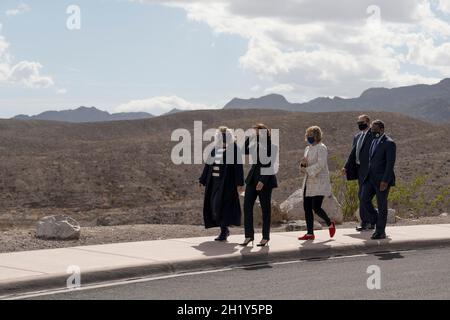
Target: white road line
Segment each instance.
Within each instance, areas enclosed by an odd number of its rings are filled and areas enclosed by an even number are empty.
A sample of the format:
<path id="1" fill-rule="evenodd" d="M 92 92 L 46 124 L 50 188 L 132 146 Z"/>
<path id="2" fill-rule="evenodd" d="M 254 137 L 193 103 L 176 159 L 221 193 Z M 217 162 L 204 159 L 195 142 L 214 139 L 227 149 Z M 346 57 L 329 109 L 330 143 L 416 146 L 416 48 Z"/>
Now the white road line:
<path id="1" fill-rule="evenodd" d="M 199 275 L 204 274 L 223 272 L 242 269 L 255 268 L 264 266 L 283 265 L 299 263 L 311 261 L 313 260 L 318 261 L 334 260 L 352 258 L 367 257 L 375 254 L 380 255 L 389 255 L 398 253 L 415 252 L 418 250 L 406 250 L 404 251 L 380 252 L 379 253 L 361 254 L 338 256 L 314 259 L 306 259 L 278 262 L 254 264 L 255 265 L 235 266 L 226 268 L 180 273 L 176 274 L 153 277 L 134 278 L 126 280 L 107 282 L 109 283 L 104 283 L 88 285 L 73 289 L 69 289 L 65 288 L 61 289 L 54 289 L 42 291 L 38 291 L 29 293 L 0 297 L 0 300 L 17 300 L 42 296 L 69 293 L 117 286 L 140 283 L 174 278 Z"/>

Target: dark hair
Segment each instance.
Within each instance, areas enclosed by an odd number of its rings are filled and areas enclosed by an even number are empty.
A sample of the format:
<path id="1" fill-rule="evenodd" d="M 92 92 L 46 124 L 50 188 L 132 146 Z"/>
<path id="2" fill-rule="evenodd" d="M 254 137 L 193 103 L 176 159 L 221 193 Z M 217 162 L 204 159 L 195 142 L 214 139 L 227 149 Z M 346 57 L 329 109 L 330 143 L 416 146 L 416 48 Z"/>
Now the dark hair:
<path id="1" fill-rule="evenodd" d="M 262 123 L 258 123 L 254 125 L 253 124 L 253 129 L 264 130 L 268 131 L 267 132 L 267 136 L 270 137 L 271 135 L 271 129 L 266 125 Z"/>
<path id="2" fill-rule="evenodd" d="M 384 122 L 381 120 L 376 120 L 372 122 L 373 125 L 377 125 L 379 128 L 384 130 L 385 126 Z"/>

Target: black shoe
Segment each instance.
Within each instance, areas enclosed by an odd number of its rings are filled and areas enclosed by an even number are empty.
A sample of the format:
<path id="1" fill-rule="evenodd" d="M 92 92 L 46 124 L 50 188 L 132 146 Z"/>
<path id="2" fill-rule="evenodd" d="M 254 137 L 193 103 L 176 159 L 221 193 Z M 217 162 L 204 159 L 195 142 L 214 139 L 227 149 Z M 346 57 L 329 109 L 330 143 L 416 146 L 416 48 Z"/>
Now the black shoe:
<path id="1" fill-rule="evenodd" d="M 372 236 L 371 237 L 372 240 L 379 240 L 384 239 L 386 238 L 386 234 L 384 232 L 382 233 L 378 232 L 374 232 Z"/>
<path id="2" fill-rule="evenodd" d="M 227 239 L 230 234 L 229 230 L 227 229 L 226 231 L 222 231 L 217 238 L 213 239 L 216 241 L 227 241 Z"/>
<path id="3" fill-rule="evenodd" d="M 365 225 L 362 224 L 362 225 L 356 227 L 356 231 L 362 232 L 364 231 L 368 231 L 370 230 L 369 226 Z"/>
<path id="4" fill-rule="evenodd" d="M 244 242 L 239 245 L 241 246 L 245 246 L 243 247 L 247 246 L 251 241 L 253 246 L 254 238 L 245 238 L 245 241 Z"/>
<path id="5" fill-rule="evenodd" d="M 268 244 L 269 240 L 265 239 L 262 239 L 260 243 L 257 244 L 258 247 L 264 247 Z"/>

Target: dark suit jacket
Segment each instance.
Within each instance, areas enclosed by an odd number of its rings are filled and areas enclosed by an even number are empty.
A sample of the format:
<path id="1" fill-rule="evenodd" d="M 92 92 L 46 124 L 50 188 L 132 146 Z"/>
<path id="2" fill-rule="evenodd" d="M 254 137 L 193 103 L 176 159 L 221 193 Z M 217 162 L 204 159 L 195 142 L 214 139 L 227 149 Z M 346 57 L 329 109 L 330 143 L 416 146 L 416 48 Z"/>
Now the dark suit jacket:
<path id="1" fill-rule="evenodd" d="M 260 148 L 268 148 L 267 151 L 261 151 L 266 152 L 267 156 L 271 158 L 272 154 L 277 155 L 278 153 L 275 145 L 272 144 L 270 138 L 269 138 L 267 142 L 267 146 L 262 146 L 262 144 L 258 142 L 257 149 L 257 154 L 258 154 L 256 163 L 252 165 L 250 170 L 245 180 L 247 185 L 255 185 L 259 182 L 261 182 L 265 185 L 263 186 L 269 188 L 274 188 L 278 187 L 276 175 L 261 175 L 261 168 L 270 168 L 272 162 L 265 164 L 261 163 L 259 155 L 260 155 Z M 247 138 L 245 142 L 245 154 L 250 154 L 249 145 L 249 139 Z"/>
<path id="2" fill-rule="evenodd" d="M 373 154 L 370 157 L 369 166 L 367 174 L 365 177 L 364 181 L 370 178 L 377 184 L 381 182 L 387 182 L 391 186 L 395 186 L 395 176 L 394 169 L 396 158 L 396 145 L 394 141 L 388 136 L 384 135 L 381 139 Z"/>
<path id="3" fill-rule="evenodd" d="M 352 149 L 345 166 L 347 173 L 347 180 L 359 180 L 361 183 L 367 175 L 369 166 L 369 151 L 372 141 L 371 131 L 370 128 L 367 132 L 362 145 L 359 156 L 360 163 L 358 166 L 356 163 L 356 145 L 358 140 L 364 132 L 360 132 L 354 136 L 353 140 Z"/>

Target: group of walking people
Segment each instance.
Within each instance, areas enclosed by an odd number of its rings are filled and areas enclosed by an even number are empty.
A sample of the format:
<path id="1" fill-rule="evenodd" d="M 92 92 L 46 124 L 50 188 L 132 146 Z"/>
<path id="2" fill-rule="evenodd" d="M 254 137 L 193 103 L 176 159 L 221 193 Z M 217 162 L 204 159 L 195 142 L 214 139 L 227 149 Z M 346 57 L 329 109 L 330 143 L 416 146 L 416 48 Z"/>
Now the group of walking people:
<path id="1" fill-rule="evenodd" d="M 253 125 L 255 135 L 257 160 L 253 162 L 245 180 L 242 161 L 237 159 L 240 153 L 232 130 L 223 126 L 218 128 L 218 133 L 221 137 L 221 145 L 211 151 L 211 161 L 207 162 L 199 179 L 200 186 L 205 186 L 203 215 L 206 228 L 220 227 L 220 233 L 215 241 L 226 241 L 230 234 L 229 226 L 241 226 L 241 208 L 239 195 L 244 193 L 244 217 L 245 239 L 240 245 L 245 246 L 254 242 L 253 208 L 258 198 L 262 213 L 262 240 L 256 245 L 263 247 L 267 245 L 270 239 L 272 190 L 278 186 L 275 172 L 266 173 L 263 169 L 271 166 L 275 155 L 278 151 L 271 141 L 271 129 L 263 123 Z M 396 182 L 393 170 L 395 159 L 395 143 L 384 132 L 384 122 L 377 120 L 371 123 L 368 116 L 363 115 L 358 118 L 359 133 L 353 139 L 352 151 L 342 171 L 349 181 L 358 179 L 360 188 L 359 192 L 361 224 L 356 230 L 361 231 L 376 229 L 372 239 L 382 239 L 386 237 L 385 230 L 387 215 L 387 196 L 390 188 Z M 335 222 L 329 218 L 322 206 L 325 197 L 331 196 L 332 192 L 328 163 L 328 149 L 322 141 L 323 135 L 321 128 L 313 125 L 305 131 L 305 140 L 308 144 L 299 163 L 299 170 L 304 176 L 302 190 L 307 233 L 297 239 L 302 240 L 314 240 L 314 212 L 328 225 L 330 238 L 334 237 L 336 230 Z M 246 137 L 243 154 L 250 155 L 250 137 Z M 375 195 L 377 199 L 378 211 L 373 207 L 372 200 Z M 226 161 L 227 154 L 235 155 L 233 161 Z M 262 161 L 261 154 L 266 155 L 271 161 Z M 234 148 L 233 152 L 228 153 L 227 148 Z M 264 132 L 264 138 L 260 137 Z"/>

